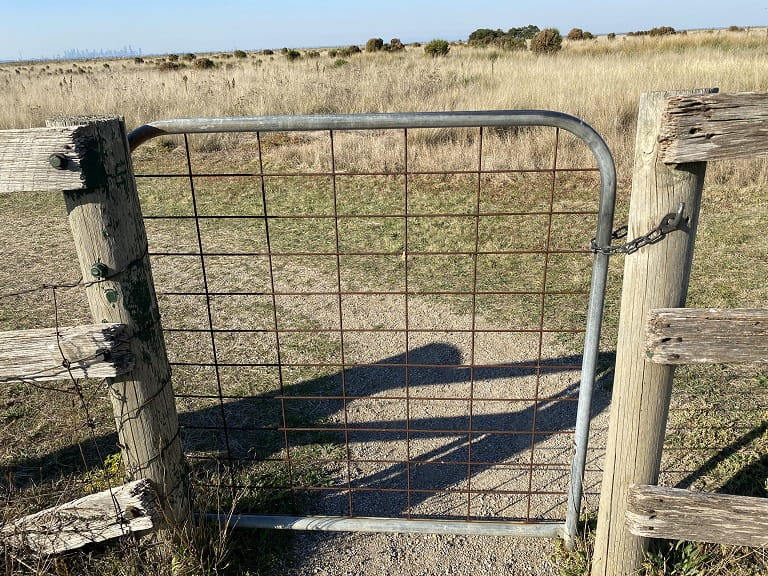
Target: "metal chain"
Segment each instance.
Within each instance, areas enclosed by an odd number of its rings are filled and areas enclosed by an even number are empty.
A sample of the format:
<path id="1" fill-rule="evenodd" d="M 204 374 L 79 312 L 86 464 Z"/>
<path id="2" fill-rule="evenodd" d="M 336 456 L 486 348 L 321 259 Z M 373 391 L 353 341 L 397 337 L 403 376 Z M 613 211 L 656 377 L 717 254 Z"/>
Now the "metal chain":
<path id="1" fill-rule="evenodd" d="M 685 207 L 685 203 L 680 203 L 677 212 L 673 212 L 669 213 L 663 217 L 659 225 L 650 231 L 622 245 L 598 246 L 596 237 L 591 240 L 590 245 L 593 252 L 607 255 L 620 254 L 631 254 L 650 244 L 654 244 L 660 241 L 669 233 L 676 230 L 683 230 L 687 228 L 688 218 L 683 216 L 683 212 Z M 611 239 L 618 239 L 625 238 L 628 233 L 628 226 L 623 226 L 612 232 Z"/>

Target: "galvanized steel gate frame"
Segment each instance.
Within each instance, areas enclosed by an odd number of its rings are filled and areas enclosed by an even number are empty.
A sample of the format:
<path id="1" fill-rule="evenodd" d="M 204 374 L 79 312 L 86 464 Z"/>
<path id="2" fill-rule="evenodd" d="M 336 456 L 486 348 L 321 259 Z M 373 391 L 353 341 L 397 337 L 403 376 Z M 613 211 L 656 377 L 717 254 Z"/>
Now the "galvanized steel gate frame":
<path id="1" fill-rule="evenodd" d="M 614 213 L 616 178 L 614 162 L 608 146 L 595 130 L 578 118 L 554 111 L 526 110 L 495 111 L 441 112 L 335 115 L 317 115 L 175 119 L 158 121 L 139 127 L 127 136 L 132 150 L 152 138 L 165 135 L 240 132 L 346 131 L 425 128 L 550 127 L 565 130 L 585 143 L 594 157 L 600 177 L 600 194 L 595 239 L 598 246 L 610 245 Z M 574 439 L 574 453 L 572 461 L 565 522 L 524 523 L 509 521 L 478 521 L 327 516 L 270 516 L 242 515 L 228 516 L 206 515 L 210 518 L 244 527 L 339 531 L 394 532 L 495 535 L 555 538 L 559 537 L 571 542 L 576 533 L 583 493 L 583 479 L 587 454 L 591 405 L 599 352 L 599 343 L 608 268 L 608 255 L 598 251 L 594 256 L 591 279 Z"/>

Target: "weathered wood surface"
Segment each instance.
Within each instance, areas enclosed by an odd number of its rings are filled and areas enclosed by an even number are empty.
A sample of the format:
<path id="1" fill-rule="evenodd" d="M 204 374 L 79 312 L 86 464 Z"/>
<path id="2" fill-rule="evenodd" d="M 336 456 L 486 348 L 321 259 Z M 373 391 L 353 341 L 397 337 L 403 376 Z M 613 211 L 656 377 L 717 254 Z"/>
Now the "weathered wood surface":
<path id="1" fill-rule="evenodd" d="M 83 278 L 101 279 L 87 286 L 86 293 L 94 322 L 113 322 L 126 324 L 132 335 L 131 347 L 135 360 L 133 372 L 112 379 L 109 389 L 124 465 L 129 479 L 148 478 L 152 480 L 170 523 L 174 528 L 192 524 L 188 471 L 183 453 L 167 355 L 147 250 L 148 245 L 123 121 L 116 117 L 56 118 L 48 124 L 69 126 L 83 124 L 77 144 L 88 161 L 83 167 L 87 189 L 63 193 Z"/>
<path id="2" fill-rule="evenodd" d="M 44 510 L 17 520 L 0 528 L 0 538 L 15 548 L 30 550 L 47 555 L 60 553 L 124 535 L 153 529 L 160 515 L 151 481 L 144 479 L 80 498 L 71 502 Z"/>
<path id="3" fill-rule="evenodd" d="M 0 193 L 43 191 L 54 191 L 80 189 L 86 185 L 81 179 L 82 172 L 80 166 L 82 157 L 76 150 L 78 127 L 38 128 L 23 130 L 0 130 Z M 51 163 L 50 156 L 60 153 L 66 160 L 66 166 L 60 169 L 54 168 Z"/>
<path id="4" fill-rule="evenodd" d="M 129 372 L 134 366 L 133 356 L 128 345 L 129 335 L 124 324 L 109 323 L 93 325 L 27 330 L 0 333 L 0 380 L 5 382 L 22 381 L 38 382 L 74 378 L 99 378 L 112 377 Z"/>
<path id="5" fill-rule="evenodd" d="M 709 493 L 698 493 L 680 489 L 643 485 L 632 485 L 628 497 L 627 524 L 632 533 L 643 537 L 706 542 L 753 547 L 768 547 L 768 499 Z"/>
<path id="6" fill-rule="evenodd" d="M 676 164 L 748 157 L 768 154 L 768 93 L 741 93 L 674 96 L 669 98 L 664 115 L 660 139 L 661 154 L 663 162 Z"/>
<path id="7" fill-rule="evenodd" d="M 665 166 L 659 159 L 658 131 L 669 93 L 646 93 L 641 96 L 636 139 L 628 237 L 633 238 L 654 228 L 666 214 L 675 211 L 684 202 L 685 229 L 672 232 L 661 242 L 647 246 L 625 258 L 615 374 L 592 570 L 592 576 L 622 576 L 636 573 L 642 562 L 648 541 L 631 534 L 625 525 L 626 497 L 630 484 L 657 484 L 674 368 L 646 362 L 645 328 L 649 311 L 654 308 L 683 306 L 686 298 L 706 164 L 689 164 L 682 168 Z"/>
<path id="8" fill-rule="evenodd" d="M 650 311 L 647 329 L 647 357 L 654 362 L 660 364 L 722 363 L 737 362 L 768 362 L 768 309 L 702 309 L 670 308 Z"/>

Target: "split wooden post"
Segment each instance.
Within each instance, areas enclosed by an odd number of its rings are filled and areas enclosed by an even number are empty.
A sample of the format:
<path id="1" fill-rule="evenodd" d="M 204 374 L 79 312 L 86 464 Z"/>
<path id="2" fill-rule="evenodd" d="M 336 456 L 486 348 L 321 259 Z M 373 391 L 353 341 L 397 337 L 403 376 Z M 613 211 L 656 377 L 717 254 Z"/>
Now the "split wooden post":
<path id="1" fill-rule="evenodd" d="M 84 188 L 64 191 L 66 206 L 84 280 L 94 282 L 85 288 L 94 322 L 112 322 L 125 324 L 131 335 L 131 347 L 135 360 L 134 371 L 110 380 L 109 390 L 125 468 L 130 480 L 147 478 L 153 482 L 171 527 L 178 530 L 191 522 L 188 475 L 183 454 L 167 356 L 147 250 L 147 239 L 138 198 L 124 123 L 117 117 L 74 117 L 49 120 L 48 126 L 77 126 L 72 135 L 72 146 L 81 171 Z M 67 151 L 62 162 L 64 168 L 72 151 Z"/>
<path id="2" fill-rule="evenodd" d="M 628 236 L 634 238 L 655 228 L 667 214 L 676 212 L 683 202 L 686 230 L 672 232 L 660 242 L 649 245 L 626 257 L 625 262 L 615 376 L 593 563 L 592 576 L 632 575 L 640 567 L 648 540 L 631 534 L 625 525 L 628 492 L 630 484 L 655 484 L 658 479 L 662 449 L 671 393 L 673 367 L 646 362 L 645 328 L 649 311 L 654 308 L 682 307 L 686 298 L 706 163 L 700 162 L 667 166 L 661 162 L 658 139 L 669 93 L 660 92 L 641 95 L 638 118 Z"/>

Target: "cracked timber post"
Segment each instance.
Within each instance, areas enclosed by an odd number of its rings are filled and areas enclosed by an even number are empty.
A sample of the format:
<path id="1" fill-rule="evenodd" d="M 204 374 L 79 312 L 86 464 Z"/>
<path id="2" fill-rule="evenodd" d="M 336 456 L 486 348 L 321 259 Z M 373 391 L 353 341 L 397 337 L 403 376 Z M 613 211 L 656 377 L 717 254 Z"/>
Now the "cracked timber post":
<path id="1" fill-rule="evenodd" d="M 126 324 L 131 336 L 130 345 L 135 357 L 134 371 L 109 380 L 109 390 L 125 468 L 129 480 L 150 479 L 154 485 L 164 509 L 168 525 L 175 531 L 190 526 L 192 519 L 190 503 L 188 473 L 183 454 L 167 356 L 147 250 L 147 239 L 139 203 L 124 123 L 119 117 L 68 117 L 49 120 L 48 126 L 75 126 L 72 149 L 65 151 L 76 159 L 81 169 L 85 189 L 64 191 L 67 212 L 77 251 L 84 282 L 94 282 L 85 289 L 94 322 L 112 322 Z M 66 170 L 69 163 L 50 163 L 56 170 Z"/>
<path id="2" fill-rule="evenodd" d="M 657 484 L 670 399 L 674 367 L 652 363 L 646 360 L 645 333 L 649 311 L 655 308 L 682 307 L 686 299 L 705 172 L 706 162 L 666 165 L 661 161 L 659 139 L 667 97 L 677 93 L 644 93 L 640 99 L 630 208 L 628 237 L 633 238 L 654 228 L 666 214 L 677 212 L 681 202 L 685 204 L 683 217 L 688 219 L 686 230 L 672 232 L 660 242 L 649 245 L 625 257 L 625 261 L 614 384 L 595 545 L 591 576 L 623 576 L 633 574 L 641 567 L 648 540 L 631 534 L 625 524 L 629 484 Z"/>

